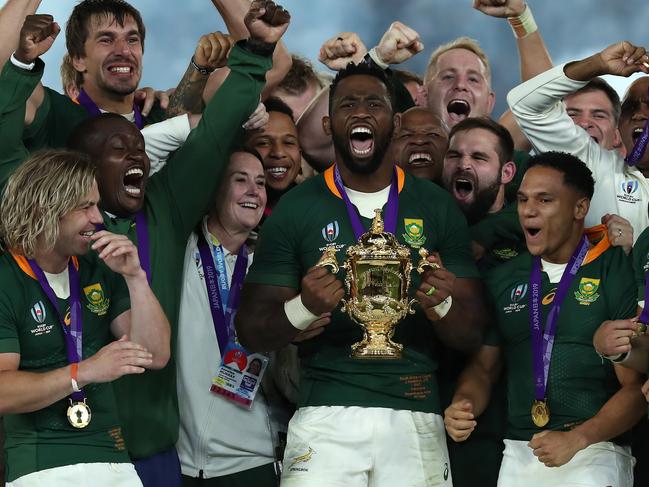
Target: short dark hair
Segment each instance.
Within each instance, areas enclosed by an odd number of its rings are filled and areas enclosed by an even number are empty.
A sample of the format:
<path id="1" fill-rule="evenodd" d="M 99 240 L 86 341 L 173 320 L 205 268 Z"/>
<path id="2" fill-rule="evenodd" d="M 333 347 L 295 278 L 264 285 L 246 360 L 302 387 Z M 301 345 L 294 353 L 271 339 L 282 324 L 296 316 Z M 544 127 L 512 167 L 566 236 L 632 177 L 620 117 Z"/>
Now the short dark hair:
<path id="1" fill-rule="evenodd" d="M 292 65 L 288 72 L 276 88 L 285 92 L 290 95 L 298 96 L 304 93 L 308 88 L 310 84 L 314 84 L 323 89 L 323 84 L 319 79 L 310 61 L 292 53 Z"/>
<path id="2" fill-rule="evenodd" d="M 423 81 L 421 77 L 415 73 L 407 70 L 397 69 L 392 69 L 392 72 L 395 79 L 399 81 L 403 84 L 410 82 L 414 82 L 420 86 L 423 86 Z"/>
<path id="3" fill-rule="evenodd" d="M 599 77 L 595 77 L 588 82 L 587 84 L 567 97 L 587 92 L 600 91 L 604 93 L 611 103 L 614 121 L 617 126 L 621 113 L 621 103 L 619 95 L 611 85 L 603 79 Z"/>
<path id="4" fill-rule="evenodd" d="M 546 167 L 554 169 L 562 173 L 563 175 L 564 184 L 575 190 L 580 194 L 590 199 L 593 197 L 595 183 L 591 171 L 582 160 L 571 154 L 563 152 L 550 151 L 538 154 L 530 158 L 528 162 L 528 170 L 535 166 Z"/>
<path id="5" fill-rule="evenodd" d="M 395 101 L 395 90 L 394 85 L 383 69 L 380 68 L 373 63 L 369 63 L 364 60 L 357 64 L 351 62 L 344 68 L 339 71 L 330 86 L 329 95 L 329 113 L 331 116 L 331 108 L 337 87 L 341 81 L 348 77 L 356 75 L 362 75 L 375 77 L 384 84 L 387 90 L 393 112 L 396 112 Z"/>
<path id="6" fill-rule="evenodd" d="M 293 120 L 293 111 L 284 101 L 277 97 L 270 96 L 263 102 L 268 113 L 273 112 L 277 112 L 282 113 L 288 115 Z"/>
<path id="7" fill-rule="evenodd" d="M 102 130 L 102 126 L 106 121 L 113 120 L 130 124 L 132 123 L 121 115 L 107 112 L 93 117 L 87 118 L 76 126 L 70 134 L 66 143 L 66 148 L 86 154 L 94 154 L 99 149 L 100 145 L 105 139 L 106 136 Z"/>
<path id="8" fill-rule="evenodd" d="M 144 49 L 145 27 L 141 16 L 138 10 L 124 0 L 83 0 L 75 6 L 68 20 L 66 27 L 66 44 L 69 55 L 73 58 L 80 58 L 85 56 L 85 43 L 89 34 L 89 23 L 93 16 L 103 16 L 108 19 L 113 18 L 118 25 L 123 27 L 126 17 L 129 16 L 135 20 L 140 36 L 143 50 Z"/>
<path id="9" fill-rule="evenodd" d="M 499 156 L 501 168 L 507 162 L 513 159 L 514 143 L 511 135 L 505 127 L 488 117 L 474 117 L 462 120 L 452 128 L 449 134 L 449 141 L 456 133 L 476 129 L 483 129 L 489 131 L 497 137 L 498 141 L 498 146 L 496 150 Z"/>

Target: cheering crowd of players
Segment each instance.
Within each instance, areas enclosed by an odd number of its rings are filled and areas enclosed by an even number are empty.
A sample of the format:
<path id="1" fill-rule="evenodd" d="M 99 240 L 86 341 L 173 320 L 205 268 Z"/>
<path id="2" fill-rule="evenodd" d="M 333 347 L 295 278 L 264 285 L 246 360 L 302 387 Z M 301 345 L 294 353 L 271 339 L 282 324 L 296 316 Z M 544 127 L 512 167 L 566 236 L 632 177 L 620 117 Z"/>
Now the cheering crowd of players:
<path id="1" fill-rule="evenodd" d="M 506 96 L 510 109 L 497 121 L 491 118 L 495 100 L 488 57 L 475 40 L 462 36 L 432 50 L 424 77 L 393 67 L 424 51 L 418 32 L 396 21 L 370 50 L 355 32 L 342 32 L 323 43 L 318 58 L 331 72 L 316 72 L 310 62 L 289 53 L 281 40 L 292 19 L 285 9 L 269 0 L 211 0 L 229 30 L 202 35 L 179 85 L 165 92 L 140 87 L 146 27 L 137 9 L 123 0 L 81 0 L 65 25 L 66 54 L 60 67 L 64 94 L 42 85 L 43 56 L 61 32 L 56 18 L 37 11 L 41 0 L 7 0 L 0 11 L 0 242 L 0 403 L 4 440 L 4 476 L 7 486 L 299 486 L 635 486 L 647 481 L 648 322 L 644 310 L 646 273 L 649 269 L 649 94 L 649 76 L 638 77 L 622 99 L 600 76 L 649 73 L 649 58 L 644 48 L 621 41 L 584 59 L 554 67 L 530 9 L 522 0 L 474 0 L 474 9 L 510 23 L 520 55 L 522 83 Z M 364 332 L 340 307 L 347 291 L 343 275 L 318 264 L 326 250 L 335 249 L 340 256 L 368 230 L 376 209 L 382 209 L 386 227 L 417 261 L 423 247 L 433 267 L 412 276 L 409 294 L 418 304 L 396 327 L 393 340 L 403 345 L 403 356 L 393 359 L 351 358 L 350 347 Z"/>

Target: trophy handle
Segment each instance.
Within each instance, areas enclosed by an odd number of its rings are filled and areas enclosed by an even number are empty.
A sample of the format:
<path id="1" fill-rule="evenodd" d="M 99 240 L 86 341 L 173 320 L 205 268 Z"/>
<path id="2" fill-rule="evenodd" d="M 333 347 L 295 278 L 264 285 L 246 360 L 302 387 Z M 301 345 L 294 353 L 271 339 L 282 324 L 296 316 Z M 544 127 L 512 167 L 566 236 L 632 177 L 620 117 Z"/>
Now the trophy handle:
<path id="1" fill-rule="evenodd" d="M 336 249 L 332 246 L 328 246 L 325 250 L 322 256 L 316 264 L 316 267 L 329 267 L 331 272 L 334 274 L 338 273 L 340 267 L 337 261 L 336 256 Z"/>
<path id="2" fill-rule="evenodd" d="M 434 269 L 432 270 L 442 268 L 436 263 L 428 262 L 427 258 L 429 254 L 427 250 L 423 247 L 419 249 L 419 254 L 421 258 L 418 264 L 416 269 L 419 274 L 422 274 L 427 268 Z"/>

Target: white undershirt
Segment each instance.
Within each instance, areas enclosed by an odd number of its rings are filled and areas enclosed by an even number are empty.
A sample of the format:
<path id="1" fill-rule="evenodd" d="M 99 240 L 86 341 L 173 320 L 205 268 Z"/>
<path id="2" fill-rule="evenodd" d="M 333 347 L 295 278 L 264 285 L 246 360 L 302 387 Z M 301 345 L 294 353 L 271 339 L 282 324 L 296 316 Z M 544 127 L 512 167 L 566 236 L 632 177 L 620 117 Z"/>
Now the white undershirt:
<path id="1" fill-rule="evenodd" d="M 549 262 L 541 259 L 542 269 L 548 276 L 550 283 L 554 284 L 559 283 L 567 265 L 567 263 L 558 264 Z M 583 260 L 581 264 L 583 266 Z M 584 261 L 586 257 L 585 255 Z"/>
<path id="2" fill-rule="evenodd" d="M 48 282 L 57 297 L 61 299 L 66 299 L 70 296 L 69 275 L 67 267 L 62 273 L 53 274 L 43 271 Z"/>
<path id="3" fill-rule="evenodd" d="M 361 216 L 368 218 L 374 218 L 375 214 L 374 210 L 383 208 L 388 199 L 390 190 L 390 185 L 385 188 L 377 192 L 371 193 L 367 193 L 361 192 L 345 187 L 345 190 L 350 200 L 358 210 Z"/>

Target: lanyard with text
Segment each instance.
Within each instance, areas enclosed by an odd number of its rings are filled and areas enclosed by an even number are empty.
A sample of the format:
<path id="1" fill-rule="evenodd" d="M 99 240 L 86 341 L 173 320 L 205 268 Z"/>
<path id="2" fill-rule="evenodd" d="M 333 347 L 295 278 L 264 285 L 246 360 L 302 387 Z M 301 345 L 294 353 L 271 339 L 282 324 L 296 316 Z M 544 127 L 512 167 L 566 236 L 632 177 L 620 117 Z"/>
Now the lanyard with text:
<path id="1" fill-rule="evenodd" d="M 70 293 L 70 327 L 65 324 L 65 316 L 60 310 L 57 297 L 50 285 L 44 273 L 38 264 L 33 259 L 27 259 L 32 270 L 46 296 L 55 310 L 65 338 L 68 364 L 75 364 L 81 361 L 83 357 L 82 348 L 83 338 L 82 311 L 80 298 L 79 275 L 71 258 L 68 264 L 68 270 Z M 91 416 L 90 408 L 87 406 L 84 392 L 80 390 L 71 394 L 70 399 L 71 404 L 66 415 L 71 425 L 77 428 L 83 428 L 89 424 Z"/>
<path id="2" fill-rule="evenodd" d="M 396 169 L 395 170 L 392 179 L 384 219 L 384 227 L 387 232 L 395 234 L 397 225 L 398 205 L 398 179 Z M 357 241 L 365 230 L 358 213 L 348 196 L 345 190 L 337 165 L 334 168 L 334 182 L 345 203 L 350 220 Z"/>
<path id="3" fill-rule="evenodd" d="M 568 290 L 588 251 L 588 242 L 587 237 L 583 236 L 579 244 L 573 253 L 563 273 L 546 319 L 545 328 L 541 328 L 541 287 L 542 283 L 541 260 L 539 256 L 533 257 L 533 265 L 530 280 L 529 312 L 535 394 L 535 400 L 532 407 L 532 418 L 535 425 L 539 427 L 545 426 L 549 421 L 549 409 L 547 405 L 546 396 L 549 369 L 560 310 L 561 305 L 567 294 Z"/>
<path id="4" fill-rule="evenodd" d="M 642 158 L 644 154 L 649 143 L 649 120 L 646 121 L 645 126 L 641 135 L 636 141 L 632 150 L 628 154 L 625 159 L 626 164 L 630 166 L 635 166 Z M 639 101 L 637 103 L 647 103 L 645 102 Z"/>
<path id="5" fill-rule="evenodd" d="M 223 357 L 229 341 L 234 340 L 236 334 L 234 328 L 233 319 L 239 304 L 239 298 L 247 270 L 248 252 L 245 243 L 241 248 L 238 254 L 232 277 L 231 285 L 228 285 L 224 254 L 221 245 L 214 246 L 214 255 L 210 251 L 210 247 L 200 229 L 198 235 L 198 247 L 202 263 L 210 308 L 219 348 Z"/>
<path id="6" fill-rule="evenodd" d="M 92 117 L 99 116 L 102 112 L 96 104 L 88 95 L 83 89 L 81 89 L 77 98 L 77 102 L 85 108 L 88 114 Z M 141 130 L 144 126 L 143 117 L 140 109 L 134 102 L 133 106 L 134 116 L 134 122 L 137 127 Z"/>

